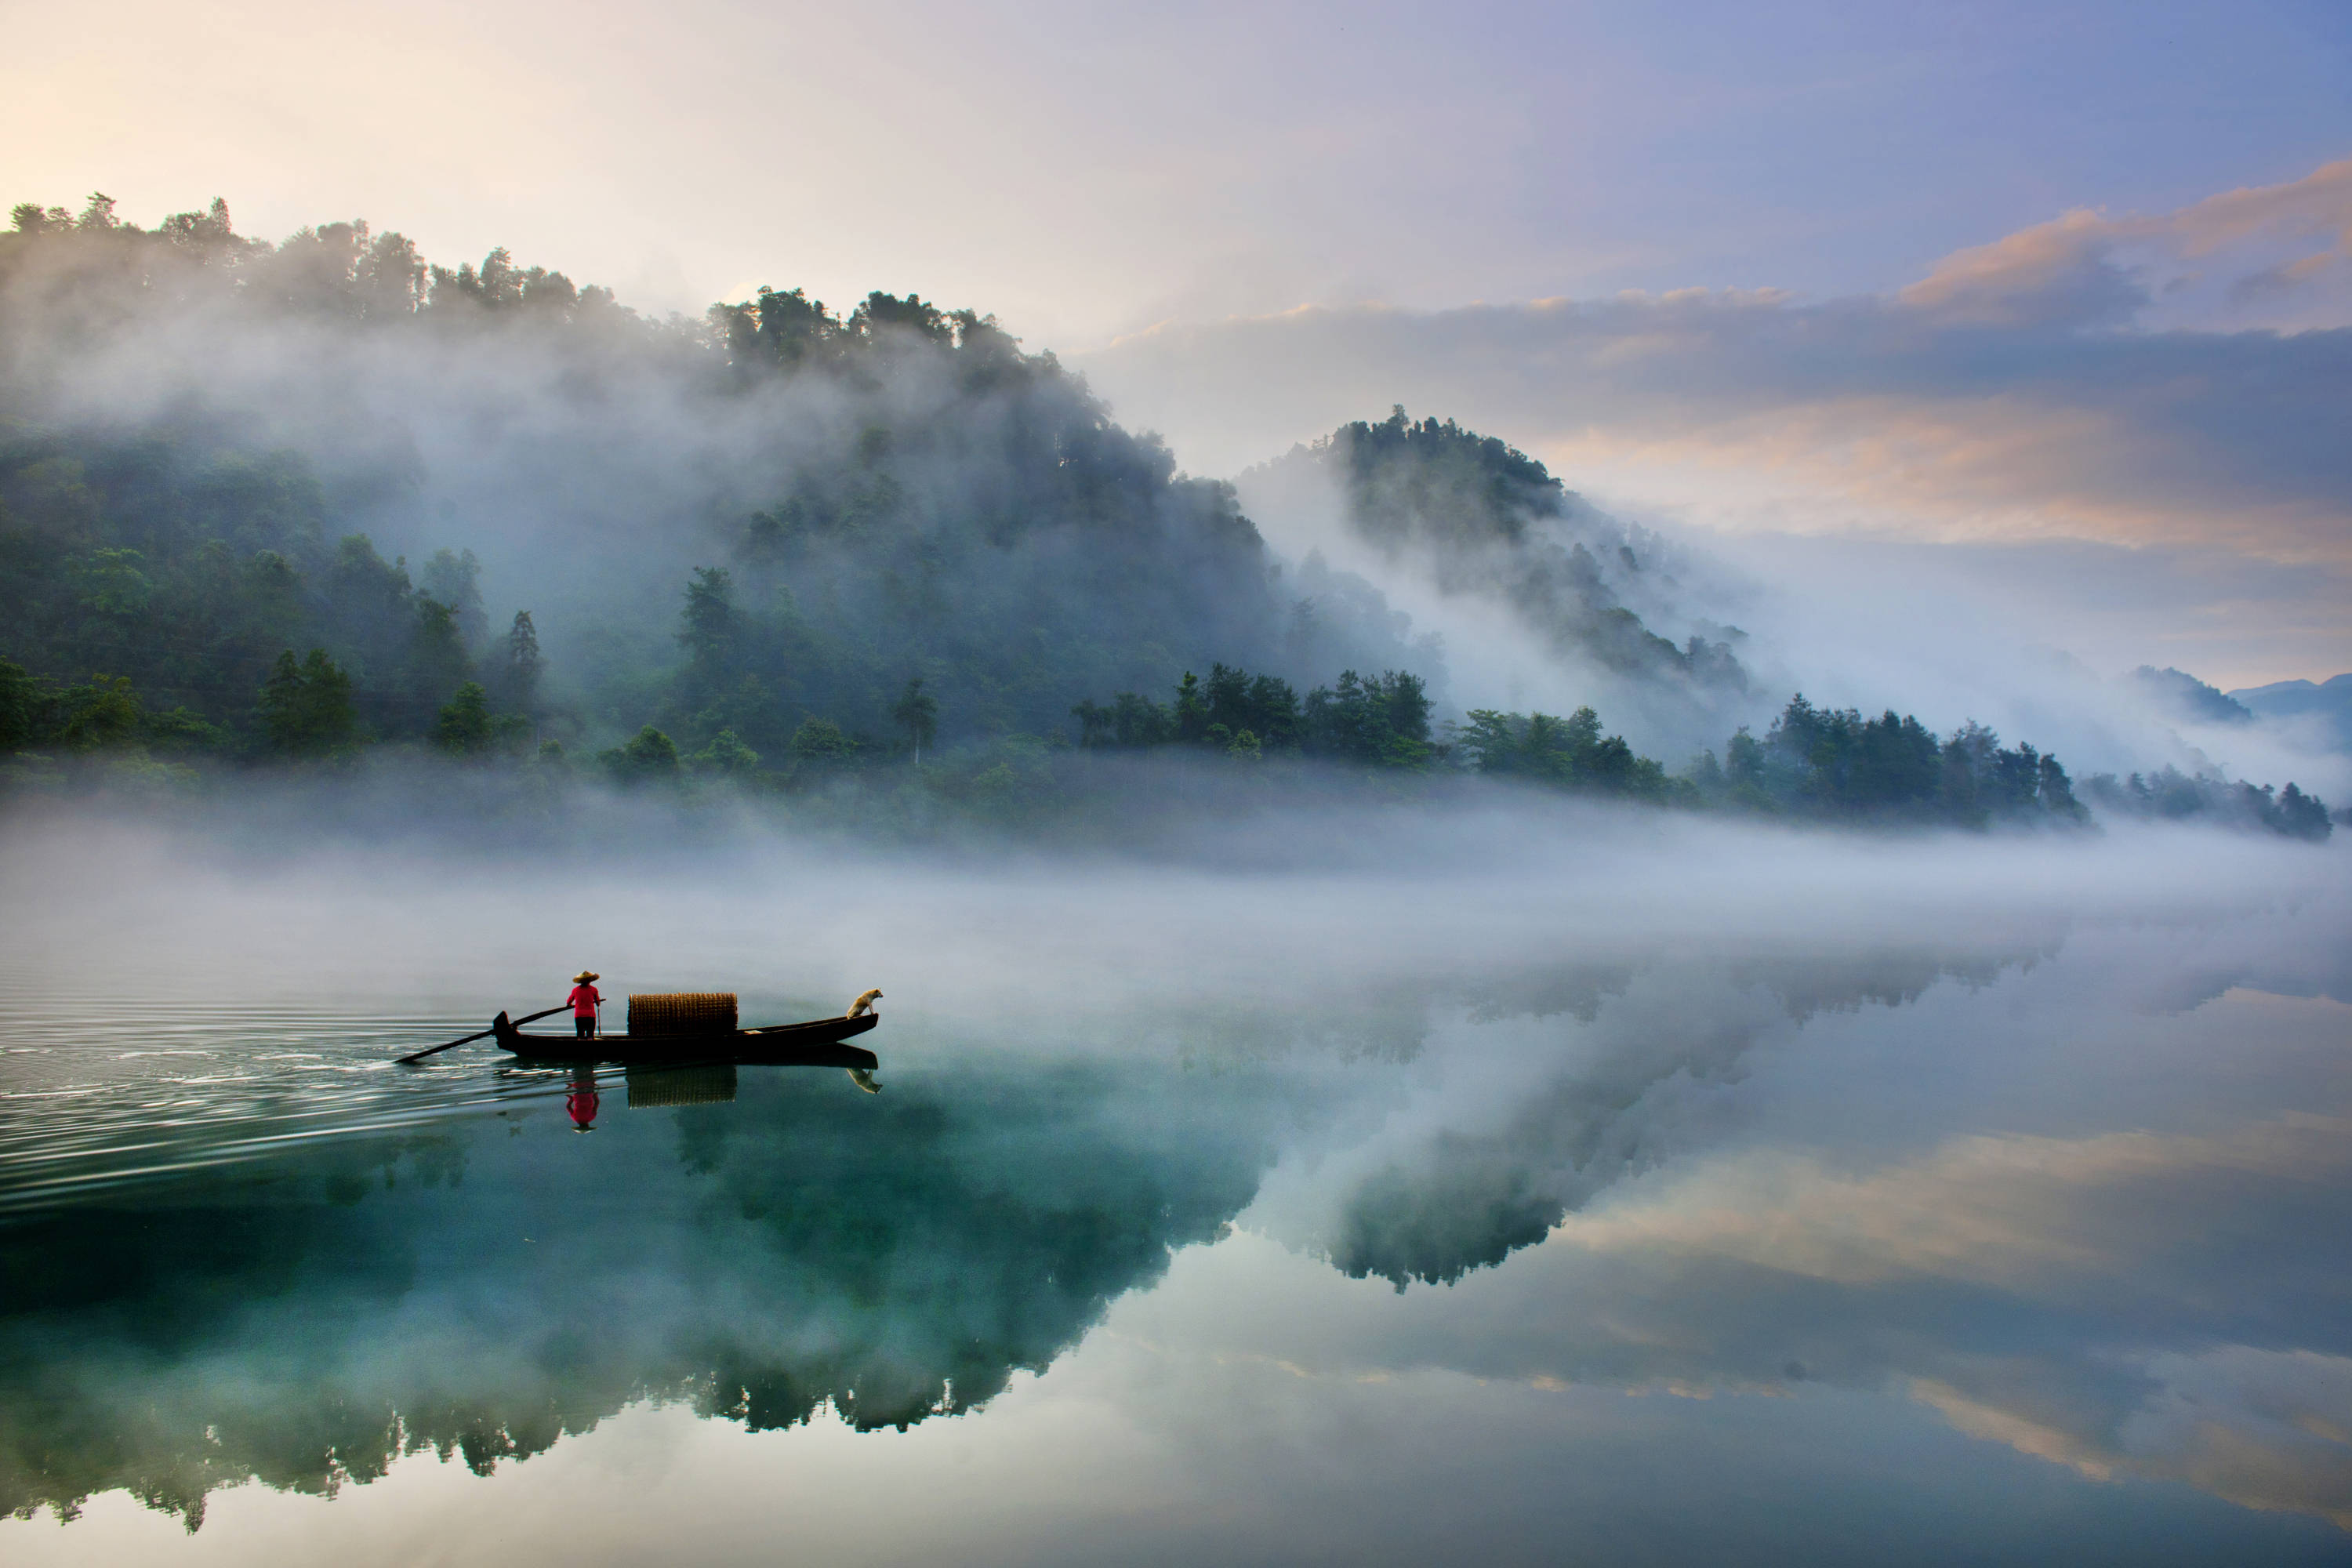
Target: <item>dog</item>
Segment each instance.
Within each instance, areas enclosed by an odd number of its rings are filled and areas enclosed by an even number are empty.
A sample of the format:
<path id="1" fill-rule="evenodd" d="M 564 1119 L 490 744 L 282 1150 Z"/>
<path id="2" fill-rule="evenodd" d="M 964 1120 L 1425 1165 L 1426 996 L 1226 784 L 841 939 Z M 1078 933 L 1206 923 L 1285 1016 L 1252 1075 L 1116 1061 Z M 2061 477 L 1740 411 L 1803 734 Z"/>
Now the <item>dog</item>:
<path id="1" fill-rule="evenodd" d="M 874 1011 L 873 1003 L 884 996 L 880 989 L 869 989 L 859 995 L 853 1003 L 845 1016 L 850 1018 L 857 1018 Z"/>

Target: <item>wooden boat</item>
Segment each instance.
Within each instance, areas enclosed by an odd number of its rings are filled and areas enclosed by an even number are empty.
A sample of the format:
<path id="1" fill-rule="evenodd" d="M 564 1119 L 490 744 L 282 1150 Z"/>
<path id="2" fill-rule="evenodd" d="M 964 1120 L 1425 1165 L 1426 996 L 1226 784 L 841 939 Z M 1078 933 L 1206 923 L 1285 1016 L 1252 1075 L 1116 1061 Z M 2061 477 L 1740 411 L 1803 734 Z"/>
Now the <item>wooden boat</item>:
<path id="1" fill-rule="evenodd" d="M 880 1021 L 872 1012 L 857 1017 L 836 1016 L 792 1024 L 729 1031 L 650 1035 L 604 1035 L 583 1038 L 571 1034 L 525 1034 L 502 1011 L 491 1026 L 498 1045 L 517 1056 L 535 1060 L 659 1065 L 722 1062 L 742 1065 L 813 1066 L 875 1069 L 879 1060 L 870 1050 L 844 1043 L 847 1037 L 871 1031 Z"/>

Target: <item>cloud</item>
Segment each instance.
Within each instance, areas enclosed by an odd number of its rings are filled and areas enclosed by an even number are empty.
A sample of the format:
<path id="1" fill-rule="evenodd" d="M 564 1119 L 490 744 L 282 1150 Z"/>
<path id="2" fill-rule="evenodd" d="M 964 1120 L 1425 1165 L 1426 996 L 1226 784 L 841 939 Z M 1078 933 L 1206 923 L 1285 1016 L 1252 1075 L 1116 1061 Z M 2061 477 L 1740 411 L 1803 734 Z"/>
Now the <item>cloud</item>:
<path id="1" fill-rule="evenodd" d="M 2231 279 L 2224 292 L 2241 304 L 2280 296 L 2315 282 L 2352 253 L 2352 159 L 2328 163 L 2299 181 L 2225 192 L 2167 215 L 2113 216 L 2081 208 L 1986 245 L 1956 251 L 1896 296 L 1904 306 L 1949 321 L 2006 326 L 2125 324 L 2161 297 L 2197 289 L 2214 263 Z M 2282 251 L 2293 253 L 2285 259 L 2263 260 Z"/>
<path id="2" fill-rule="evenodd" d="M 1196 468 L 1232 468 L 1400 400 L 1506 437 L 1549 459 L 1572 485 L 1685 510 L 1701 521 L 1831 531 L 1862 529 L 1945 541 L 2062 539 L 2230 551 L 2340 569 L 2352 560 L 2352 441 L 2346 440 L 2340 392 L 2352 370 L 2352 295 L 2327 292 L 2352 274 L 2352 160 L 2285 184 L 2226 193 L 2154 218 L 2076 212 L 1949 257 L 1897 293 L 1803 302 L 1774 290 L 1691 290 L 1416 311 L 1319 308 L 1206 325 L 1165 325 L 1118 342 L 1082 363 L 1125 418 L 1160 428 Z"/>

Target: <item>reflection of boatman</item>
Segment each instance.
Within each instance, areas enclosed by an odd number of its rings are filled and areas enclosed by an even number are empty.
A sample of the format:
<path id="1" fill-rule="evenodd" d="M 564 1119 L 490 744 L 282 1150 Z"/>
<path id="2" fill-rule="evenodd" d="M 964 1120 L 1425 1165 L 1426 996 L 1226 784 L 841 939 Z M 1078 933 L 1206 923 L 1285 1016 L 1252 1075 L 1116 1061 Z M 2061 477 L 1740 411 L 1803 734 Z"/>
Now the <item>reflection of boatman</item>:
<path id="1" fill-rule="evenodd" d="M 575 1071 L 566 1102 L 567 1110 L 574 1123 L 576 1131 L 591 1131 L 600 1103 L 593 1068 L 582 1068 Z"/>
<path id="2" fill-rule="evenodd" d="M 575 984 L 567 1000 L 574 1014 L 575 1038 L 593 1038 L 597 1031 L 597 1013 L 602 998 L 592 983 L 601 977 L 595 971 L 583 971 L 575 976 Z"/>

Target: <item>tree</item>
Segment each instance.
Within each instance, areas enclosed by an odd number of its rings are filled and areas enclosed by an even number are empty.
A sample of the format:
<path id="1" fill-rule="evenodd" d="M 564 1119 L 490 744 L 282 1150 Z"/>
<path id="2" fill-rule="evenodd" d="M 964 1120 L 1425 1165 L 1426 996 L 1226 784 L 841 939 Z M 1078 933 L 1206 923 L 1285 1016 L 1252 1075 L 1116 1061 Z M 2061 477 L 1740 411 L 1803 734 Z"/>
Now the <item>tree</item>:
<path id="1" fill-rule="evenodd" d="M 488 752 L 494 733 L 493 721 L 488 708 L 486 689 L 477 681 L 467 681 L 458 688 L 451 701 L 439 710 L 434 737 L 436 745 L 459 758 L 478 758 Z"/>
<path id="2" fill-rule="evenodd" d="M 313 759 L 331 757 L 350 750 L 357 741 L 357 713 L 352 700 L 351 677 L 320 649 L 313 648 L 299 665 L 290 648 L 281 651 L 263 686 L 258 707 L 270 750 L 282 757 Z"/>
<path id="3" fill-rule="evenodd" d="M 696 568 L 686 589 L 677 641 L 687 651 L 689 662 L 683 680 L 692 706 L 698 708 L 721 688 L 732 661 L 738 630 L 731 574 L 722 567 Z"/>
<path id="4" fill-rule="evenodd" d="M 757 752 L 743 744 L 732 729 L 721 729 L 704 750 L 695 754 L 691 760 L 698 768 L 735 777 L 745 777 L 756 772 L 761 759 Z"/>
<path id="5" fill-rule="evenodd" d="M 140 551 L 124 548 L 98 549 L 76 564 L 75 574 L 83 605 L 109 616 L 135 616 L 146 608 L 154 589 L 149 576 L 141 570 L 143 557 Z"/>
<path id="6" fill-rule="evenodd" d="M 1208 704 L 1201 689 L 1197 676 L 1188 669 L 1184 674 L 1177 690 L 1171 710 L 1176 739 L 1182 742 L 1197 742 L 1204 739 L 1210 721 Z"/>
<path id="7" fill-rule="evenodd" d="M 536 710 L 538 687 L 544 666 L 530 611 L 518 610 L 507 638 L 506 663 L 507 700 L 519 712 L 528 715 Z"/>
<path id="8" fill-rule="evenodd" d="M 35 742 L 37 737 L 41 688 L 21 666 L 0 658 L 0 758 Z"/>
<path id="9" fill-rule="evenodd" d="M 439 550 L 426 562 L 419 586 L 426 596 L 450 608 L 461 643 L 469 647 L 477 647 L 488 630 L 478 585 L 479 562 L 470 549 L 458 553 L 445 548 Z"/>
<path id="10" fill-rule="evenodd" d="M 2281 833 L 2315 841 L 2324 841 L 2331 835 L 2333 825 L 2326 806 L 2322 801 L 2302 791 L 2292 780 L 2276 798 L 2272 826 Z"/>
<path id="11" fill-rule="evenodd" d="M 59 720 L 58 736 L 68 749 L 79 752 L 103 749 L 125 744 L 138 737 L 145 716 L 142 704 L 129 678 L 98 674 L 86 686 L 68 688 L 58 693 Z"/>
<path id="12" fill-rule="evenodd" d="M 811 716 L 794 731 L 788 743 L 788 750 L 799 763 L 819 765 L 829 765 L 848 762 L 858 750 L 858 742 L 830 720 Z"/>
<path id="13" fill-rule="evenodd" d="M 408 661 L 411 694 L 421 701 L 435 694 L 471 681 L 471 668 L 458 627 L 456 611 L 450 606 L 428 595 L 419 595 L 415 599 L 415 617 Z"/>
<path id="14" fill-rule="evenodd" d="M 891 710 L 891 718 L 909 734 L 915 765 L 919 766 L 921 750 L 935 734 L 938 706 L 934 699 L 923 691 L 923 677 L 910 677 L 903 695 Z"/>
<path id="15" fill-rule="evenodd" d="M 676 745 L 665 732 L 648 724 L 625 745 L 608 749 L 598 756 L 614 781 L 625 785 L 677 779 L 680 762 Z"/>

